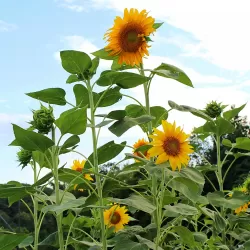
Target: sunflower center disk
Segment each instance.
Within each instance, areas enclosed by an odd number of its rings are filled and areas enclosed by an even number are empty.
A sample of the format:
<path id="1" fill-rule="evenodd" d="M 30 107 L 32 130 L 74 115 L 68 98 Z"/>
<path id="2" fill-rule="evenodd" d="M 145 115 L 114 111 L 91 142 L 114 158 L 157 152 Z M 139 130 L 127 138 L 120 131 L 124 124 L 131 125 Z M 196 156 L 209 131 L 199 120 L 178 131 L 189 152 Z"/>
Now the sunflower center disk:
<path id="1" fill-rule="evenodd" d="M 179 154 L 180 150 L 180 143 L 178 139 L 171 137 L 166 139 L 163 145 L 163 147 L 165 151 L 168 155 L 175 156 Z"/>
<path id="2" fill-rule="evenodd" d="M 142 37 L 139 36 L 140 32 L 132 27 L 127 26 L 123 31 L 121 31 L 120 41 L 120 45 L 123 51 L 128 52 L 137 52 L 141 46 L 143 42 L 143 41 Z"/>
<path id="3" fill-rule="evenodd" d="M 120 222 L 121 218 L 120 214 L 116 212 L 114 212 L 110 220 L 110 221 L 112 224 L 116 224 Z"/>

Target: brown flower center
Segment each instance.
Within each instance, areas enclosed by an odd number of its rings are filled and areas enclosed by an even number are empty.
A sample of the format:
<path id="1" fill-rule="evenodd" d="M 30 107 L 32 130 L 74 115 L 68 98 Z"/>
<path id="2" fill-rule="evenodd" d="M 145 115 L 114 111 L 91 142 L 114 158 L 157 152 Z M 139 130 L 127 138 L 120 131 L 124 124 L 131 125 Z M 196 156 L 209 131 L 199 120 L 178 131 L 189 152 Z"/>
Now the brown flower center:
<path id="1" fill-rule="evenodd" d="M 140 28 L 141 27 L 134 27 L 134 25 L 132 24 L 128 24 L 120 33 L 120 46 L 124 52 L 137 52 L 143 43 L 143 36 L 141 36 L 139 35 L 144 33 L 143 32 Z"/>
<path id="2" fill-rule="evenodd" d="M 111 219 L 110 220 L 111 223 L 114 224 L 118 224 L 120 222 L 121 218 L 120 214 L 118 212 L 114 212 L 112 215 Z"/>
<path id="3" fill-rule="evenodd" d="M 173 156 L 177 156 L 179 154 L 180 150 L 180 144 L 179 140 L 173 137 L 171 137 L 167 138 L 164 142 L 163 147 L 165 152 L 169 155 Z"/>

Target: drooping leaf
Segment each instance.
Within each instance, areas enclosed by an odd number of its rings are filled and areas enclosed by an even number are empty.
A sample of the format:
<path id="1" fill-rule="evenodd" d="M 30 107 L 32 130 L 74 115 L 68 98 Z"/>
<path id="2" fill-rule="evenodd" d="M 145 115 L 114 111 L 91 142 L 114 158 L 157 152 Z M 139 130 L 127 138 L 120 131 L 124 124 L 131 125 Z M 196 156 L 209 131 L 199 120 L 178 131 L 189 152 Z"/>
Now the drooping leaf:
<path id="1" fill-rule="evenodd" d="M 126 146 L 126 142 L 123 142 L 119 144 L 115 144 L 114 141 L 111 141 L 103 145 L 97 149 L 98 159 L 98 163 L 101 164 L 102 164 L 109 161 L 114 158 L 121 153 L 125 146 Z M 88 158 L 88 160 L 90 160 L 85 163 L 85 168 L 90 168 L 91 166 L 89 163 L 89 161 L 93 164 L 93 154 L 91 154 Z"/>
<path id="2" fill-rule="evenodd" d="M 66 105 L 66 101 L 65 97 L 66 93 L 64 89 L 58 88 L 50 88 L 39 91 L 27 93 L 25 94 L 35 99 L 42 101 L 46 103 L 60 105 Z"/>
<path id="3" fill-rule="evenodd" d="M 60 55 L 63 68 L 68 72 L 72 74 L 82 74 L 92 66 L 92 63 L 90 58 L 86 53 L 79 51 L 70 50 L 60 51 Z"/>
<path id="4" fill-rule="evenodd" d="M 113 202 L 115 202 L 119 204 L 125 204 L 129 206 L 133 207 L 137 209 L 145 212 L 151 214 L 155 211 L 156 207 L 147 199 L 144 197 L 138 195 L 134 195 L 134 194 L 129 197 L 124 199 L 112 198 L 108 198 Z"/>
<path id="5" fill-rule="evenodd" d="M 154 119 L 154 117 L 146 115 L 142 115 L 142 116 L 136 118 L 132 118 L 127 116 L 123 118 L 123 119 L 116 122 L 109 127 L 109 130 L 114 134 L 119 137 L 120 136 L 126 132 L 129 129 L 134 126 L 139 125 L 150 122 L 150 121 Z"/>
<path id="6" fill-rule="evenodd" d="M 193 87 L 191 80 L 189 78 L 184 71 L 180 69 L 175 66 L 169 64 L 163 63 L 162 64 L 150 72 L 152 72 L 152 73 L 166 78 L 170 78 L 180 82 L 188 86 Z"/>
<path id="7" fill-rule="evenodd" d="M 187 245 L 188 245 L 190 249 L 195 249 L 196 243 L 194 239 L 194 237 L 192 233 L 188 228 L 181 226 L 176 226 L 173 228 L 173 232 L 174 231 L 180 236 L 182 243 L 182 244 Z"/>
<path id="8" fill-rule="evenodd" d="M 198 110 L 192 107 L 184 105 L 179 105 L 172 101 L 168 101 L 169 106 L 173 109 L 174 109 L 184 112 L 189 112 L 196 116 L 212 122 L 213 122 L 213 119 L 202 111 L 200 110 Z"/>
<path id="9" fill-rule="evenodd" d="M 198 214 L 198 210 L 194 207 L 186 204 L 180 203 L 178 203 L 174 205 L 168 205 L 164 206 L 165 212 L 164 210 L 164 214 L 168 217 L 176 217 L 180 215 L 188 216 L 192 216 Z"/>
<path id="10" fill-rule="evenodd" d="M 161 125 L 162 120 L 166 120 L 168 117 L 168 111 L 164 108 L 160 106 L 152 106 L 154 107 L 150 107 L 150 115 L 156 118 L 153 120 L 152 121 L 152 126 L 155 128 L 159 126 L 160 125 Z"/>
<path id="11" fill-rule="evenodd" d="M 115 120 L 119 120 L 124 118 L 126 115 L 126 111 L 124 110 L 113 110 L 115 111 L 111 111 L 106 117 L 107 118 Z"/>
<path id="12" fill-rule="evenodd" d="M 85 132 L 87 123 L 87 106 L 85 106 L 85 107 L 77 109 L 74 108 L 66 111 L 61 114 L 59 118 L 55 121 L 56 126 L 59 128 L 62 134 L 63 135 L 68 133 L 72 134 L 77 135 L 83 134 Z"/>
<path id="13" fill-rule="evenodd" d="M 52 140 L 45 136 L 41 134 L 36 133 L 31 131 L 28 131 L 14 124 L 13 125 L 13 129 L 15 136 L 16 139 L 19 145 L 20 146 L 25 149 L 31 151 L 37 151 L 44 152 L 49 148 L 54 145 L 54 142 Z"/>
<path id="14" fill-rule="evenodd" d="M 150 249 L 155 250 L 156 248 L 156 244 L 153 242 L 147 239 L 140 236 L 141 235 L 136 235 L 136 237 L 141 244 L 144 244 L 148 246 L 149 248 Z M 157 249 L 159 250 L 163 250 L 163 247 L 162 249 L 159 245 Z"/>

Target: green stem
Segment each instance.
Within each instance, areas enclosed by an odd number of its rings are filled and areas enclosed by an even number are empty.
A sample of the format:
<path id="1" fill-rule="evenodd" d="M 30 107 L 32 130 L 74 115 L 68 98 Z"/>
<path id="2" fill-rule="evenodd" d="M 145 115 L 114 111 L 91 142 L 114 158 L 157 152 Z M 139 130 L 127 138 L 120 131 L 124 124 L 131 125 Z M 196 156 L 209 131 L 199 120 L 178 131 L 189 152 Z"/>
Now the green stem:
<path id="1" fill-rule="evenodd" d="M 237 159 L 236 157 L 231 163 L 227 169 L 224 175 L 223 180 L 223 184 L 224 182 L 226 177 L 229 171 L 233 165 L 234 163 Z"/>
<path id="2" fill-rule="evenodd" d="M 61 202 L 60 197 L 59 179 L 58 172 L 58 155 L 56 152 L 56 147 L 55 147 L 53 148 L 52 149 L 52 164 L 54 176 L 55 188 L 56 201 L 56 205 L 60 205 Z M 57 227 L 58 231 L 59 249 L 62 250 L 64 249 L 64 243 L 62 225 L 62 214 L 58 214 L 60 215 L 56 215 Z M 52 139 L 55 143 L 55 129 L 53 126 L 52 131 Z"/>
<path id="3" fill-rule="evenodd" d="M 89 80 L 85 82 L 88 90 L 89 98 L 90 112 L 91 118 L 90 116 L 91 121 L 91 125 L 93 146 L 93 163 L 95 172 L 98 173 L 99 171 L 98 163 L 97 144 L 97 138 L 95 126 L 95 108 L 93 96 L 92 88 Z M 96 182 L 99 199 L 99 204 L 101 208 L 99 210 L 101 226 L 101 234 L 102 246 L 103 250 L 107 250 L 107 244 L 105 230 L 104 217 L 102 208 L 103 206 L 102 187 L 100 175 L 96 175 Z"/>
<path id="4" fill-rule="evenodd" d="M 155 175 L 156 174 L 152 174 L 152 192 L 154 199 L 154 204 L 156 207 L 157 208 L 154 213 L 153 218 L 155 224 L 157 229 L 156 247 L 155 250 L 158 250 L 158 246 L 159 242 L 158 241 L 158 237 L 160 229 L 159 220 L 158 206 L 157 191 L 157 179 Z M 151 80 L 148 81 L 143 84 L 144 90 L 145 101 L 146 109 L 147 114 L 149 115 L 151 114 L 150 109 L 149 90 L 150 90 L 149 85 Z M 151 134 L 152 134 L 152 122 L 150 122 L 147 124 L 148 128 L 148 133 Z M 141 64 L 140 70 L 140 74 L 143 76 L 145 76 L 144 70 L 143 68 L 143 64 Z"/>
<path id="5" fill-rule="evenodd" d="M 34 221 L 34 250 L 38 250 L 39 236 L 38 219 L 38 201 L 36 197 L 34 197 L 33 203 L 34 211 L 33 213 L 34 217 L 33 215 Z M 37 168 L 36 163 L 33 158 L 34 165 L 33 166 L 34 179 L 34 183 L 38 182 L 37 181 Z"/>

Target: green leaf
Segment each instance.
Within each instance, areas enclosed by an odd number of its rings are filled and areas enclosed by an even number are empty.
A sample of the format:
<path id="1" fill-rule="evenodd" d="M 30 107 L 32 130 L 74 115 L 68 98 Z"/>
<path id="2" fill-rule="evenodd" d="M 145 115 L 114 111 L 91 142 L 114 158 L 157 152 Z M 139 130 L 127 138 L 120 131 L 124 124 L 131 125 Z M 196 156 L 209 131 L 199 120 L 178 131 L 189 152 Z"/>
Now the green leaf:
<path id="1" fill-rule="evenodd" d="M 32 185 L 32 187 L 36 187 L 42 185 L 50 180 L 53 176 L 52 172 L 50 172 L 44 176 Z"/>
<path id="2" fill-rule="evenodd" d="M 187 178 L 183 177 L 176 177 L 169 182 L 168 185 L 169 186 L 174 189 L 180 192 L 181 193 L 193 202 L 194 202 L 195 204 L 198 199 L 201 192 L 201 190 L 197 184 L 191 180 Z"/>
<path id="3" fill-rule="evenodd" d="M 124 110 L 113 110 L 115 111 L 111 111 L 106 117 L 107 118 L 115 120 L 119 120 L 124 118 L 126 115 L 126 111 Z"/>
<path id="4" fill-rule="evenodd" d="M 232 142 L 228 139 L 223 139 L 222 142 L 223 145 L 231 148 L 232 146 Z"/>
<path id="5" fill-rule="evenodd" d="M 76 135 L 79 135 L 84 133 L 86 129 L 87 121 L 87 106 L 84 107 L 79 109 L 75 109 L 75 108 L 69 110 L 62 113 L 59 118 L 55 121 L 56 126 L 59 128 L 62 134 L 63 135 L 68 133 Z"/>
<path id="6" fill-rule="evenodd" d="M 114 141 L 111 141 L 103 145 L 97 149 L 98 161 L 99 164 L 102 164 L 109 161 L 119 155 L 122 151 L 126 145 L 126 142 L 123 142 L 119 144 L 115 144 Z M 85 168 L 90 168 L 91 166 L 89 163 L 89 161 L 92 163 L 93 163 L 93 152 L 88 158 L 88 160 L 90 160 L 85 163 Z"/>
<path id="7" fill-rule="evenodd" d="M 117 202 L 115 203 L 124 204 L 133 207 L 137 209 L 145 212 L 151 214 L 155 211 L 156 207 L 147 199 L 144 197 L 137 195 L 132 194 L 130 197 L 124 199 L 112 198 L 108 198 L 113 202 Z"/>
<path id="8" fill-rule="evenodd" d="M 164 23 L 163 22 L 161 23 L 155 23 L 153 24 L 153 28 L 156 29 L 160 28 Z"/>
<path id="9" fill-rule="evenodd" d="M 124 117 L 123 119 L 116 122 L 109 127 L 109 130 L 114 134 L 119 137 L 132 127 L 138 125 L 142 124 L 147 123 L 154 119 L 154 117 L 146 115 L 142 115 L 142 116 L 135 118 L 128 117 Z"/>
<path id="10" fill-rule="evenodd" d="M 59 245 L 58 237 L 58 233 L 56 232 L 55 232 L 51 234 L 41 242 L 40 241 L 39 246 L 49 246 L 58 247 Z"/>
<path id="11" fill-rule="evenodd" d="M 50 212 L 54 212 L 58 215 L 62 213 L 64 211 L 71 209 L 71 210 L 75 208 L 79 207 L 85 204 L 86 198 L 87 197 L 81 197 L 81 198 L 69 201 L 64 203 L 60 205 L 49 205 L 45 207 L 42 208 L 42 212 L 45 213 Z"/>
<path id="12" fill-rule="evenodd" d="M 196 169 L 192 167 L 185 167 L 187 168 L 182 168 L 180 172 L 179 171 L 180 176 L 186 177 L 187 178 L 191 180 L 196 183 L 201 184 L 199 185 L 204 185 L 205 181 L 204 176 Z"/>
<path id="13" fill-rule="evenodd" d="M 215 211 L 214 216 L 215 227 L 219 233 L 223 231 L 226 227 L 227 225 L 227 221 L 218 213 L 216 212 Z"/>
<path id="14" fill-rule="evenodd" d="M 96 74 L 96 71 L 99 65 L 100 59 L 99 57 L 95 57 L 92 61 L 92 65 L 90 69 L 89 70 L 89 71 L 91 74 L 92 75 Z"/>
<path id="15" fill-rule="evenodd" d="M 93 55 L 102 59 L 109 60 L 113 60 L 117 57 L 111 56 L 109 55 L 109 51 L 108 53 L 104 48 L 102 49 L 101 49 L 95 52 L 91 53 Z"/>
<path id="16" fill-rule="evenodd" d="M 192 83 L 188 76 L 187 76 L 185 72 L 178 68 L 172 65 L 164 63 L 161 64 L 161 65 L 156 68 L 157 69 L 152 70 L 152 73 L 166 78 L 170 78 L 180 82 L 188 86 L 193 87 Z"/>
<path id="17" fill-rule="evenodd" d="M 98 96 L 100 101 L 98 103 L 98 107 L 105 107 L 110 106 L 116 103 L 122 99 L 122 94 L 120 92 L 120 87 L 114 87 L 102 92 L 98 93 Z"/>
<path id="18" fill-rule="evenodd" d="M 45 157 L 43 153 L 39 151 L 33 151 L 32 154 L 33 159 L 40 167 L 41 168 L 45 166 L 46 165 L 45 161 Z"/>
<path id="19" fill-rule="evenodd" d="M 30 194 L 28 193 L 33 193 L 36 191 L 32 188 L 34 187 L 26 186 L 17 187 L 13 186 L 4 186 L 0 185 L 0 198 L 8 198 L 9 204 L 10 206 L 15 202 L 19 200 L 28 195 Z"/>
<path id="20" fill-rule="evenodd" d="M 28 95 L 28 96 L 38 100 L 42 101 L 46 103 L 60 105 L 66 105 L 66 101 L 65 97 L 66 93 L 64 89 L 58 88 L 49 88 L 40 91 L 27 93 L 25 94 Z"/>
<path id="21" fill-rule="evenodd" d="M 108 72 L 103 72 L 98 80 L 96 81 L 97 85 L 102 86 L 108 86 L 112 84 L 115 84 L 124 89 L 133 88 L 144 83 L 148 81 L 149 79 L 148 77 L 133 73 L 129 72 L 122 72 L 110 71 L 106 71 Z"/>
<path id="22" fill-rule="evenodd" d="M 78 77 L 77 75 L 73 74 L 71 74 L 66 81 L 66 83 L 70 84 L 76 82 L 81 81 Z"/>
<path id="23" fill-rule="evenodd" d="M 207 235 L 205 233 L 201 232 L 193 232 L 193 234 L 195 241 L 196 241 L 200 242 L 205 243 L 207 239 Z"/>
<path id="24" fill-rule="evenodd" d="M 155 250 L 156 248 L 156 247 L 155 243 L 149 240 L 144 238 L 139 235 L 135 235 L 138 240 L 141 244 L 144 244 L 148 246 L 150 248 L 148 249 L 152 249 Z M 159 245 L 157 249 L 159 250 L 163 250 Z"/>
<path id="25" fill-rule="evenodd" d="M 186 204 L 178 203 L 177 204 L 172 206 L 173 205 L 168 205 L 164 206 L 166 216 L 169 217 L 176 217 L 180 215 L 188 216 L 192 216 L 198 214 L 198 210 L 194 207 Z"/>
<path id="26" fill-rule="evenodd" d="M 156 119 L 152 120 L 152 125 L 155 129 L 156 128 L 160 125 L 161 125 L 162 120 L 166 120 L 168 117 L 168 111 L 164 108 L 160 106 L 152 106 L 154 107 L 150 107 L 150 114 Z"/>
<path id="27" fill-rule="evenodd" d="M 19 245 L 26 237 L 27 239 L 27 235 L 23 234 L 0 234 L 0 250 L 11 250 L 15 249 L 15 247 Z"/>
<path id="28" fill-rule="evenodd" d="M 17 246 L 20 248 L 22 248 L 27 247 L 33 243 L 34 239 L 32 235 L 31 235 L 27 237 Z"/>
<path id="29" fill-rule="evenodd" d="M 250 138 L 244 137 L 239 137 L 237 138 L 236 139 L 236 145 L 235 143 L 234 148 L 236 148 L 250 151 Z"/>
<path id="30" fill-rule="evenodd" d="M 64 149 L 69 148 L 74 146 L 80 142 L 80 140 L 79 136 L 75 135 L 73 135 L 69 137 L 63 144 L 61 148 Z"/>
<path id="31" fill-rule="evenodd" d="M 181 226 L 176 226 L 173 228 L 173 232 L 174 231 L 180 236 L 182 243 L 182 244 L 187 245 L 188 245 L 190 249 L 194 249 L 194 248 L 196 245 L 193 234 L 192 233 L 188 228 Z"/>
<path id="32" fill-rule="evenodd" d="M 233 196 L 229 198 L 225 198 L 224 195 L 224 193 L 219 191 L 215 191 L 217 192 L 209 193 L 208 192 L 207 197 L 210 203 L 211 204 L 215 206 L 228 208 L 233 209 L 235 209 L 243 205 L 248 202 L 250 197 L 239 191 L 234 191 Z"/>
<path id="33" fill-rule="evenodd" d="M 173 109 L 175 109 L 179 111 L 185 112 L 189 112 L 196 116 L 212 122 L 213 122 L 213 119 L 202 111 L 200 110 L 198 110 L 192 107 L 184 105 L 179 105 L 172 101 L 168 101 L 169 106 Z"/>
<path id="34" fill-rule="evenodd" d="M 229 134 L 234 132 L 235 130 L 235 129 L 234 125 L 230 123 L 230 122 L 225 119 L 221 117 L 219 117 L 213 122 L 209 122 L 211 121 L 206 122 L 202 127 L 199 127 L 199 133 L 213 133 L 219 136 L 220 136 L 224 134 Z M 198 130 L 194 131 L 197 132 L 197 131 Z"/>
<path id="35" fill-rule="evenodd" d="M 90 58 L 86 53 L 78 51 L 70 50 L 60 51 L 60 55 L 62 63 L 62 67 L 68 72 L 72 74 L 82 74 L 92 66 L 92 63 Z"/>
<path id="36" fill-rule="evenodd" d="M 20 147 L 21 146 L 23 148 L 27 150 L 34 151 L 39 151 L 44 152 L 49 148 L 54 145 L 54 142 L 52 140 L 45 136 L 41 134 L 36 133 L 31 131 L 28 131 L 14 124 L 13 125 L 13 129 L 15 136 L 16 139 Z"/>
<path id="37" fill-rule="evenodd" d="M 130 69 L 137 68 L 134 66 L 132 66 L 124 64 L 120 64 L 118 63 L 118 59 L 114 59 L 111 67 L 111 70 L 118 71 L 118 70 L 122 71 L 120 70 Z"/>
<path id="38" fill-rule="evenodd" d="M 70 169 L 59 169 L 59 180 L 66 183 L 70 183 L 71 185 L 78 184 L 82 184 L 82 188 L 85 189 L 90 189 L 89 185 L 90 186 L 94 186 L 93 185 L 91 182 L 84 178 L 84 174 L 82 174 L 77 171 Z"/>
<path id="39" fill-rule="evenodd" d="M 145 244 L 140 243 L 131 241 L 132 240 L 126 239 L 125 240 L 117 241 L 117 242 L 113 250 L 148 250 L 148 246 Z"/>
<path id="40" fill-rule="evenodd" d="M 246 104 L 243 105 L 237 108 L 232 109 L 223 113 L 223 116 L 225 119 L 230 121 L 231 119 L 238 115 L 241 110 L 243 110 L 246 105 Z"/>
<path id="41" fill-rule="evenodd" d="M 83 107 L 88 106 L 89 108 L 89 94 L 87 89 L 84 85 L 80 84 L 76 84 L 73 88 L 74 93 L 76 101 L 76 106 Z M 96 104 L 99 98 L 99 94 L 93 92 L 94 104 Z"/>

